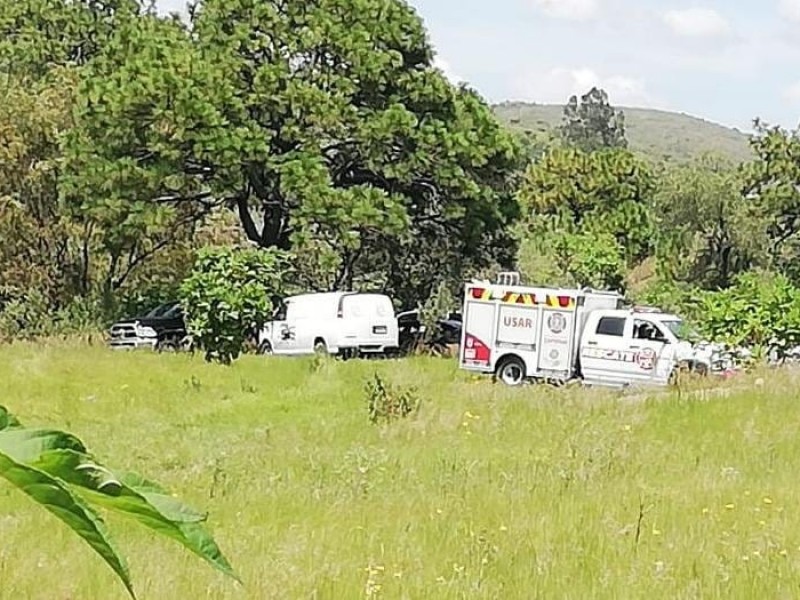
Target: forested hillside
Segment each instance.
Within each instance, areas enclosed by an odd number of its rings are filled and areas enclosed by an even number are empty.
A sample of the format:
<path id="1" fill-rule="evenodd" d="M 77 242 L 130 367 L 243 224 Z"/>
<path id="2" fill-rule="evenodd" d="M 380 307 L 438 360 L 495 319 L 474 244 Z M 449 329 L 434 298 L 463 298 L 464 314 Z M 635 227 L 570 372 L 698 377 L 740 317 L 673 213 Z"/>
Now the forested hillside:
<path id="1" fill-rule="evenodd" d="M 625 107 L 620 107 L 624 113 L 626 132 L 631 149 L 657 160 L 686 161 L 708 153 L 716 153 L 737 162 L 749 160 L 753 157 L 746 133 L 720 125 L 707 120 L 685 114 L 652 109 Z M 493 106 L 496 115 L 513 129 L 521 131 L 544 132 L 549 131 L 560 124 L 563 114 L 563 106 L 556 105 L 509 102 Z"/>

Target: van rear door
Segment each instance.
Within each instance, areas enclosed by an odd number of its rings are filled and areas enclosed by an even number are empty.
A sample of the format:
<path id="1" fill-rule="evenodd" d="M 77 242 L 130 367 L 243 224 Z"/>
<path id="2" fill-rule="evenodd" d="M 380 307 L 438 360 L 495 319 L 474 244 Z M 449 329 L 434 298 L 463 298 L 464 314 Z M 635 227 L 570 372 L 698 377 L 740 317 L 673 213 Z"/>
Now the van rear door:
<path id="1" fill-rule="evenodd" d="M 340 307 L 339 315 L 342 321 L 342 339 L 340 345 L 344 347 L 357 347 L 364 351 L 381 352 L 388 348 L 397 348 L 399 344 L 398 335 L 398 326 L 393 306 L 389 297 L 381 294 L 350 294 L 342 297 Z"/>

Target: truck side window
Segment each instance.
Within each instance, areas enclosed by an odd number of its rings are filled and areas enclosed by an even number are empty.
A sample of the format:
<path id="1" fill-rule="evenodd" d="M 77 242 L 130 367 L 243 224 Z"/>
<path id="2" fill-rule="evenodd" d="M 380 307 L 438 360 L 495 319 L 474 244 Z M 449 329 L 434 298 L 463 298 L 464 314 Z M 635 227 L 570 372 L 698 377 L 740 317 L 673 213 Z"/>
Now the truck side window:
<path id="1" fill-rule="evenodd" d="M 610 317 L 602 317 L 598 323 L 596 334 L 608 336 L 622 337 L 624 334 L 626 318 Z"/>
<path id="2" fill-rule="evenodd" d="M 639 339 L 653 341 L 666 341 L 666 337 L 660 329 L 653 323 L 645 321 L 635 321 L 634 326 L 634 338 Z"/>

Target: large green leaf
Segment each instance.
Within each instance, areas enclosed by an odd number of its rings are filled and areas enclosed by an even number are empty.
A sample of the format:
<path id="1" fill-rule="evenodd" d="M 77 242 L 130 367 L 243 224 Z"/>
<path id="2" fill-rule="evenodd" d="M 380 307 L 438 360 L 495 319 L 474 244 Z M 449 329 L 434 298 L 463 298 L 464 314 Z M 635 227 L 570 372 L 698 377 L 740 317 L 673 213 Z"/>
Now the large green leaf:
<path id="1" fill-rule="evenodd" d="M 79 453 L 86 454 L 88 450 L 78 438 L 71 434 L 55 430 L 20 428 L 0 429 L 0 450 L 6 453 L 19 462 L 28 464 L 35 460 L 45 451 L 60 449 L 68 449 Z"/>
<path id="2" fill-rule="evenodd" d="M 205 560 L 222 572 L 240 581 L 213 538 L 201 524 L 208 516 L 184 504 L 156 483 L 135 474 L 117 475 L 94 459 L 79 439 L 71 434 L 54 430 L 20 428 L 0 431 L 0 450 L 21 463 L 28 464 L 79 488 L 80 492 L 91 502 L 133 519 L 162 535 L 176 541 Z"/>
<path id="3" fill-rule="evenodd" d="M 0 475 L 49 511 L 65 523 L 97 552 L 114 571 L 123 582 L 131 597 L 136 598 L 125 561 L 112 545 L 102 520 L 81 498 L 68 489 L 64 483 L 43 471 L 16 461 L 0 450 Z"/>
<path id="4" fill-rule="evenodd" d="M 239 581 L 238 577 L 212 537 L 202 524 L 206 516 L 183 503 L 155 484 L 135 475 L 127 474 L 119 477 L 86 455 L 67 449 L 46 451 L 32 464 L 74 486 L 90 501 L 121 515 L 131 518 L 160 534 L 177 542 L 207 561 L 217 569 Z"/>

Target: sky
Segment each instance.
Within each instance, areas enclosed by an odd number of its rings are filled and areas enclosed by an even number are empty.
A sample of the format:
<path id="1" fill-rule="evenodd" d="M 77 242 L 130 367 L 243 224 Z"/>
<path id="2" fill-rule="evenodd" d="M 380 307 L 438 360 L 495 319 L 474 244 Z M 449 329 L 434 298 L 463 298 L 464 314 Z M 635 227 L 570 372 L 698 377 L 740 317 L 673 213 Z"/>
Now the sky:
<path id="1" fill-rule="evenodd" d="M 437 54 L 437 62 L 453 81 L 466 81 L 492 103 L 510 100 L 564 104 L 570 95 L 586 93 L 593 85 L 607 90 L 612 105 L 656 108 L 690 114 L 746 131 L 751 129 L 753 119 L 759 117 L 768 123 L 793 128 L 800 124 L 800 0 L 409 0 L 425 22 Z M 180 8 L 184 0 L 159 0 L 162 9 Z"/>

